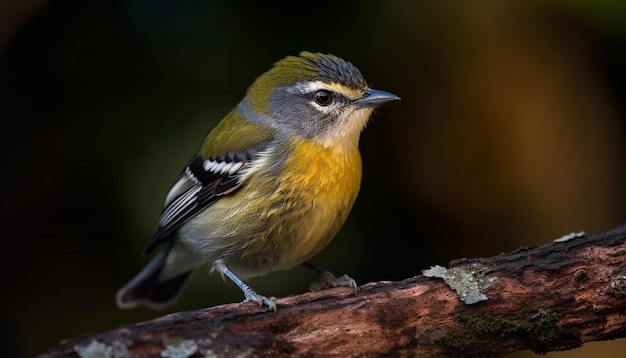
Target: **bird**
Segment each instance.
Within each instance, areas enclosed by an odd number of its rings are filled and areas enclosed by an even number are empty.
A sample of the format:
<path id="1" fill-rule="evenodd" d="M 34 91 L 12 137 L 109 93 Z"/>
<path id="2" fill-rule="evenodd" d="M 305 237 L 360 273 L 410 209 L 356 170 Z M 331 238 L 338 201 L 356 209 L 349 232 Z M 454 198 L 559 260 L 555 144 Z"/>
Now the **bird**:
<path id="1" fill-rule="evenodd" d="M 274 271 L 287 270 L 301 264 L 321 274 L 325 284 L 358 287 L 347 274 L 338 278 L 308 261 L 330 243 L 345 222 L 359 192 L 362 172 L 359 138 L 375 108 L 401 99 L 390 92 L 370 88 L 361 73 L 352 63 L 330 54 L 303 51 L 296 55 L 286 56 L 257 78 L 247 90 L 243 99 L 210 131 L 168 192 L 156 231 L 144 253 L 161 250 L 139 273 L 116 293 L 117 306 L 124 309 L 143 305 L 155 309 L 163 309 L 175 303 L 192 274 L 203 264 L 234 282 L 244 294 L 244 302 L 251 301 L 276 311 L 275 301 L 258 293 L 245 283 L 245 279 Z"/>

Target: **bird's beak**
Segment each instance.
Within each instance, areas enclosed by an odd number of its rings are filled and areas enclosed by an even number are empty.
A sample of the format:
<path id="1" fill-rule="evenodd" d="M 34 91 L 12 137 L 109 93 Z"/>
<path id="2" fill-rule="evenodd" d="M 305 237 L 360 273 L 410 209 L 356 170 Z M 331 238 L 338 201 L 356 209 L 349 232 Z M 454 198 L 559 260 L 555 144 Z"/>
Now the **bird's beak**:
<path id="1" fill-rule="evenodd" d="M 354 102 L 358 109 L 376 107 L 380 106 L 393 101 L 400 100 L 400 98 L 394 94 L 385 91 L 374 89 L 368 89 L 365 94 L 362 98 L 358 99 Z"/>

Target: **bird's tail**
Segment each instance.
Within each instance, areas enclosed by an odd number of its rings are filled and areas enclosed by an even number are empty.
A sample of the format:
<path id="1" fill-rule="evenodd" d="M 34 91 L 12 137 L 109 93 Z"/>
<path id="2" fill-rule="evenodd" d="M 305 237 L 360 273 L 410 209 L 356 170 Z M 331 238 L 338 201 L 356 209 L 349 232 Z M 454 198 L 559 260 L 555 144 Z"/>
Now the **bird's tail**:
<path id="1" fill-rule="evenodd" d="M 203 261 L 181 245 L 171 242 L 156 256 L 152 259 L 148 265 L 129 282 L 117 292 L 116 301 L 118 307 L 124 309 L 132 308 L 142 304 L 154 309 L 163 309 L 175 303 L 183 287 Z"/>

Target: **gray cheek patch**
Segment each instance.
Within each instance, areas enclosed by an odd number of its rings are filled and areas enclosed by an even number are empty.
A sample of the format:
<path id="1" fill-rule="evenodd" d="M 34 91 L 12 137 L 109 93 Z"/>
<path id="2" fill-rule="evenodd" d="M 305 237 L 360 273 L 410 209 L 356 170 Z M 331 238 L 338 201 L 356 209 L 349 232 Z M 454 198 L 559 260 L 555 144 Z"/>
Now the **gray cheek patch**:
<path id="1" fill-rule="evenodd" d="M 316 106 L 313 102 L 313 97 L 311 93 L 301 93 L 289 87 L 285 88 L 277 88 L 274 93 L 270 101 L 270 112 L 275 122 L 275 126 L 280 129 L 299 136 L 310 138 L 325 132 L 337 117 L 340 112 L 337 105 L 333 105 L 326 107 Z"/>

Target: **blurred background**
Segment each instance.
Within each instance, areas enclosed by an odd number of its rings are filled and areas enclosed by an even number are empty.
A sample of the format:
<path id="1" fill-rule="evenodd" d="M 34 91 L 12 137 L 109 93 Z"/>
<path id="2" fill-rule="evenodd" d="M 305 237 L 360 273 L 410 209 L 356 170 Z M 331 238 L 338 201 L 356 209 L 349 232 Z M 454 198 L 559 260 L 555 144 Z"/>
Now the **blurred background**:
<path id="1" fill-rule="evenodd" d="M 585 0 L 359 1 L 318 3 L 231 1 L 91 1 L 1 0 L 0 5 L 0 165 L 3 187 L 0 204 L 4 249 L 1 272 L 4 289 L 0 299 L 0 356 L 31 356 L 48 350 L 61 340 L 90 332 L 98 332 L 169 313 L 243 300 L 236 286 L 201 269 L 177 305 L 165 313 L 143 309 L 119 311 L 114 304 L 114 293 L 149 261 L 141 252 L 152 236 L 167 191 L 208 130 L 242 98 L 248 85 L 279 58 L 305 50 L 332 53 L 353 62 L 374 87 L 397 93 L 403 100 L 379 110 L 361 138 L 364 166 L 362 189 L 349 220 L 336 240 L 313 261 L 339 274 L 348 273 L 361 284 L 378 280 L 399 280 L 419 274 L 421 269 L 462 257 L 486 257 L 551 240 L 574 231 L 601 232 L 626 223 L 626 75 L 626 2 Z M 258 292 L 279 297 L 303 292 L 316 277 L 301 267 L 249 281 Z M 626 339 L 591 344 L 573 351 L 550 354 L 546 357 L 623 357 Z M 522 352 L 509 357 L 534 357 L 534 353 Z"/>

